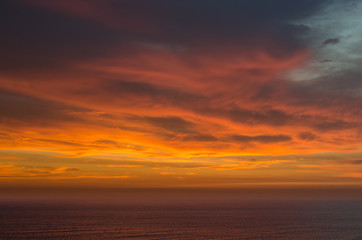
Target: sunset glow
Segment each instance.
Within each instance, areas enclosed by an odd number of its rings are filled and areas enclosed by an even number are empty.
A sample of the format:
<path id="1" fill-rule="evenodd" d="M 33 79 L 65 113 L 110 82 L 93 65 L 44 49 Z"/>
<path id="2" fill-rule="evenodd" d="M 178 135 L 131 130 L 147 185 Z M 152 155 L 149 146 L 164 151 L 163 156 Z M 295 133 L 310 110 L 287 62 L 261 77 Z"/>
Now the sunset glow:
<path id="1" fill-rule="evenodd" d="M 244 1 L 90 0 L 4 0 L 0 7 L 4 20 L 0 23 L 4 32 L 0 40 L 0 186 L 14 186 L 145 187 L 229 187 L 274 185 L 278 186 L 343 185 L 362 185 L 362 111 L 361 29 L 354 27 L 361 20 L 362 6 L 359 1 L 347 1 L 342 5 L 337 1 L 274 1 Z M 334 24 L 339 15 L 340 24 Z"/>

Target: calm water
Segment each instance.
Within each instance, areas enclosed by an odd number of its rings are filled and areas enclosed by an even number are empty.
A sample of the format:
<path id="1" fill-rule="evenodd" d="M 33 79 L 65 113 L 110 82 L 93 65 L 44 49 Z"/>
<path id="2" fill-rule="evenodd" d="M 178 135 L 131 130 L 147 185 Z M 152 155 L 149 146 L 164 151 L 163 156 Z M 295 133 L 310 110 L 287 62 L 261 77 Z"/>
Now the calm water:
<path id="1" fill-rule="evenodd" d="M 128 203 L 71 203 L 49 202 L 45 203 L 33 201 L 29 203 L 19 202 L 0 202 L 0 239 L 123 239 L 309 239 L 362 239 L 362 203 L 358 201 L 351 201 L 341 200 L 337 201 L 319 200 L 309 201 L 264 200 L 260 201 L 244 200 L 217 202 L 208 203 L 207 199 L 200 201 L 158 203 L 156 202 L 147 204 L 141 203 L 134 204 Z"/>

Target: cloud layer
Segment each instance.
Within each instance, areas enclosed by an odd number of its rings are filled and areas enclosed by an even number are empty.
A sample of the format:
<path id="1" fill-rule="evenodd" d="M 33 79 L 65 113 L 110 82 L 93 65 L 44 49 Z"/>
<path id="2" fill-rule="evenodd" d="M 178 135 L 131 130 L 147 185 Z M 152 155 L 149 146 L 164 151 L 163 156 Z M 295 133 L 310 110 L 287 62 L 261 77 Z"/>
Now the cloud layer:
<path id="1" fill-rule="evenodd" d="M 128 0 L 116 1 L 79 0 L 73 1 L 18 0 L 0 2 L 0 8 L 5 20 L 0 23 L 4 35 L 0 40 L 0 122 L 1 126 L 0 141 L 3 150 L 42 152 L 62 155 L 61 159 L 89 157 L 98 165 L 100 155 L 106 158 L 117 155 L 114 165 L 140 166 L 139 161 L 154 157 L 152 163 L 129 169 L 120 175 L 103 172 L 91 167 L 84 174 L 79 164 L 51 166 L 43 162 L 41 167 L 61 176 L 92 176 L 102 178 L 109 176 L 144 176 L 146 169 L 162 168 L 162 173 L 177 173 L 178 180 L 194 177 L 196 182 L 213 175 L 212 171 L 229 170 L 238 171 L 271 168 L 270 179 L 282 170 L 272 167 L 281 165 L 297 173 L 301 166 L 311 166 L 303 160 L 302 155 L 331 152 L 340 158 L 336 164 L 342 164 L 343 158 L 339 153 L 358 154 L 362 151 L 362 102 L 359 64 L 362 58 L 357 53 L 342 58 L 343 53 L 359 46 L 358 36 L 362 36 L 354 27 L 352 20 L 358 18 L 362 5 L 356 1 L 301 1 L 292 3 L 286 0 L 269 1 L 265 0 L 219 1 Z M 162 162 L 187 161 L 197 156 L 196 167 L 207 172 L 201 177 L 195 177 L 194 173 L 172 165 L 165 167 Z M 347 20 L 341 23 L 346 31 L 337 33 L 339 28 L 320 31 L 321 19 L 331 19 L 342 14 Z M 29 176 L 29 169 L 37 169 L 7 159 L 3 164 L 8 169 L 15 168 L 17 174 L 2 176 Z M 358 174 L 348 174 L 349 170 L 342 166 L 339 174 L 337 170 L 321 173 L 320 181 L 337 176 L 360 178 Z M 246 156 L 269 156 L 265 159 L 256 158 L 255 163 L 236 164 L 228 158 Z M 297 154 L 299 159 L 275 159 L 270 156 L 290 156 Z M 319 159 L 314 162 L 320 168 L 324 168 L 326 163 Z M 249 174 L 255 181 L 261 175 L 256 171 Z M 293 179 L 285 172 L 285 181 Z M 176 174 L 162 174 L 171 179 Z M 362 156 L 356 156 L 352 161 L 358 161 Z M 65 169 L 80 169 L 79 171 L 69 171 Z M 116 163 L 127 160 L 126 164 Z"/>

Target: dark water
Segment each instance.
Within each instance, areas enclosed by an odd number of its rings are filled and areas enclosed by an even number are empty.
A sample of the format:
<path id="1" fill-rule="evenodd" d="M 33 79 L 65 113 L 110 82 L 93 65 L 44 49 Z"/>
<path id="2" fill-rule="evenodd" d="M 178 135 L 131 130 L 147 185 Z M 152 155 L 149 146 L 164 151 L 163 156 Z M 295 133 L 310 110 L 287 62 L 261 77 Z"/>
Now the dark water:
<path id="1" fill-rule="evenodd" d="M 117 204 L 101 203 L 93 204 L 80 202 L 76 203 L 49 203 L 33 202 L 29 203 L 19 202 L 0 202 L 0 239 L 119 239 L 307 239 L 362 239 L 362 203 L 358 201 L 350 201 L 342 200 L 336 201 L 320 200 L 306 201 L 266 200 L 260 201 L 242 200 L 231 202 L 190 202 L 138 204 L 122 203 Z"/>

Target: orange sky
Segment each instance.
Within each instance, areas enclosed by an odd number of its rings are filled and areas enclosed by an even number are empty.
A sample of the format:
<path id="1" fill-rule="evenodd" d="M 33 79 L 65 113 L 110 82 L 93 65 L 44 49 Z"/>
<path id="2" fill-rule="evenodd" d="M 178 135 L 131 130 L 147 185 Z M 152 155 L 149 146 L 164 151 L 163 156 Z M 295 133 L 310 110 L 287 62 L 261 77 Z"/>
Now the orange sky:
<path id="1" fill-rule="evenodd" d="M 325 66 L 314 67 L 331 55 L 333 48 L 343 50 L 343 40 L 327 39 L 330 35 L 318 39 L 313 20 L 326 6 L 317 2 L 292 6 L 280 5 L 264 16 L 257 4 L 243 3 L 196 4 L 186 0 L 185 5 L 161 1 L 132 3 L 128 1 L 63 1 L 20 0 L 1 3 L 8 13 L 3 24 L 8 32 L 0 43 L 4 53 L 0 60 L 0 186 L 25 185 L 43 186 L 58 185 L 136 187 L 236 187 L 250 185 L 361 184 L 362 180 L 362 104 L 359 69 L 352 64 L 322 73 Z M 305 79 L 299 79 L 301 70 Z"/>

